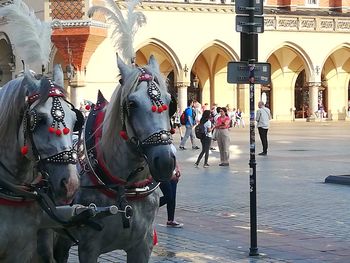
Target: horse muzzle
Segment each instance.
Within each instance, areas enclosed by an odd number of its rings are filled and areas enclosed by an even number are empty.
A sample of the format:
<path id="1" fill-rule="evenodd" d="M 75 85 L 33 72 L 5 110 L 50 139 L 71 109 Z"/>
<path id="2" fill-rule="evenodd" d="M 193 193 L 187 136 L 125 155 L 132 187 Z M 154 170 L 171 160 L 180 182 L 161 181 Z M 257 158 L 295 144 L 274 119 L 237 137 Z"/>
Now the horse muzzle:
<path id="1" fill-rule="evenodd" d="M 171 177 L 175 168 L 176 162 L 176 158 L 174 153 L 172 150 L 170 145 L 159 145 L 151 147 L 147 147 L 144 151 L 147 158 L 147 162 L 153 179 L 159 182 L 166 181 L 170 180 Z"/>
<path id="2" fill-rule="evenodd" d="M 48 169 L 50 187 L 51 193 L 57 203 L 62 204 L 66 204 L 70 202 L 74 197 L 79 188 L 80 182 L 79 184 L 79 179 L 76 167 L 74 164 L 59 164 L 57 165 L 47 165 L 52 169 Z"/>

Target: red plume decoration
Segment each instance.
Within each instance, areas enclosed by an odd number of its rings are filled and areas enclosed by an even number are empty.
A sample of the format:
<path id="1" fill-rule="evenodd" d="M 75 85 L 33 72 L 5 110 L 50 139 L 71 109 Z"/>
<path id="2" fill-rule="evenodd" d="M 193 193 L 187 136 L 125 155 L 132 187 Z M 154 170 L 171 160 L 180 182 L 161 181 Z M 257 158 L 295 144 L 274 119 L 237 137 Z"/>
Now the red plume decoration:
<path id="1" fill-rule="evenodd" d="M 21 153 L 22 155 L 26 155 L 28 152 L 28 147 L 29 146 L 25 145 L 21 147 Z"/>
<path id="2" fill-rule="evenodd" d="M 125 139 L 123 140 L 128 140 L 129 139 L 126 131 L 125 130 L 121 130 L 119 134 L 121 138 Z"/>

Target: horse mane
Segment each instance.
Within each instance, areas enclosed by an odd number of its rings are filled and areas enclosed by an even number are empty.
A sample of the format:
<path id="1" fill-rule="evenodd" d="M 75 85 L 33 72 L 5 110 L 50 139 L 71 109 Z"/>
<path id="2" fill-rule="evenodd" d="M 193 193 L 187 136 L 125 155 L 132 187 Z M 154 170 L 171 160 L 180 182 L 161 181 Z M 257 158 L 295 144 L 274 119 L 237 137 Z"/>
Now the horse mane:
<path id="1" fill-rule="evenodd" d="M 18 140 L 17 139 L 18 130 L 22 120 L 23 110 L 25 106 L 26 87 L 22 83 L 24 78 L 20 77 L 10 81 L 4 85 L 0 91 L 0 103 L 1 107 L 0 114 L 0 146 L 6 146 L 14 143 L 14 140 Z"/>
<path id="2" fill-rule="evenodd" d="M 123 128 L 123 121 L 122 119 L 124 114 L 123 109 L 123 105 L 126 100 L 128 95 L 136 91 L 137 91 L 138 85 L 139 76 L 141 75 L 141 71 L 137 68 L 133 68 L 132 72 L 127 76 L 122 76 L 123 81 L 123 85 L 118 85 L 113 94 L 112 95 L 109 105 L 106 110 L 103 126 L 104 136 L 102 136 L 101 143 L 103 148 L 108 155 L 115 153 L 114 149 L 119 144 L 118 140 L 120 140 L 119 133 Z M 153 77 L 157 79 L 159 84 L 159 88 L 161 92 L 168 92 L 165 77 L 158 72 L 147 65 L 148 66 L 143 67 L 154 76 Z"/>
<path id="3" fill-rule="evenodd" d="M 23 118 L 24 112 L 26 105 L 26 96 L 28 96 L 29 91 L 28 87 L 29 83 L 25 83 L 27 82 L 24 76 L 22 76 L 10 81 L 3 86 L 0 90 L 0 103 L 1 107 L 0 114 L 0 146 L 7 146 L 12 144 L 18 140 L 18 130 L 21 124 Z M 47 100 L 48 96 L 49 96 L 48 81 L 45 77 L 37 76 L 41 79 L 40 83 L 40 87 L 36 87 L 37 90 L 31 93 L 39 93 L 40 95 L 39 103 L 42 103 Z M 31 74 L 30 72 L 25 74 Z"/>

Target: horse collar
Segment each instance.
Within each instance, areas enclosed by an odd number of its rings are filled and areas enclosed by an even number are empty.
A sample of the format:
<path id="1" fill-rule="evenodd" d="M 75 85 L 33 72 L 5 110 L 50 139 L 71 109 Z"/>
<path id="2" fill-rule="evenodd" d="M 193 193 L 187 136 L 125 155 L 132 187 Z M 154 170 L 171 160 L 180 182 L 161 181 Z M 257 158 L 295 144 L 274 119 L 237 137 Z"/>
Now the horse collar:
<path id="1" fill-rule="evenodd" d="M 106 165 L 99 147 L 99 141 L 102 135 L 100 127 L 104 119 L 105 110 L 103 110 L 107 103 L 102 104 L 97 107 L 93 107 L 93 109 L 90 113 L 86 122 L 84 138 L 84 157 L 79 159 L 81 167 L 83 167 L 83 171 L 89 175 L 90 179 L 94 185 L 92 188 L 98 189 L 106 195 L 107 197 L 116 199 L 116 190 L 113 188 L 122 187 L 126 187 L 126 191 L 125 193 L 127 197 L 133 199 L 142 198 L 152 193 L 159 185 L 149 178 L 142 181 L 130 184 L 125 180 L 111 174 Z M 139 167 L 132 172 L 128 177 L 133 177 L 138 173 L 144 170 L 144 167 Z"/>

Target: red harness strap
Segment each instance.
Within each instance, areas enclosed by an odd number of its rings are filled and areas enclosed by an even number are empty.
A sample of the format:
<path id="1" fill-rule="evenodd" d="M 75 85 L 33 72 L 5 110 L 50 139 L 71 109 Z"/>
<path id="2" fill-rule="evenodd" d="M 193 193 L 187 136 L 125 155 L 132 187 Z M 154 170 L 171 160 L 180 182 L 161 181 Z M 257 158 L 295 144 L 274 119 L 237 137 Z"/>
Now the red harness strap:
<path id="1" fill-rule="evenodd" d="M 16 206 L 14 207 L 27 206 L 31 205 L 36 201 L 34 200 L 13 200 L 2 198 L 0 198 L 0 207 L 1 205 L 8 206 Z"/>
<path id="2" fill-rule="evenodd" d="M 99 145 L 102 135 L 102 130 L 101 125 L 104 119 L 105 115 L 105 111 L 101 110 L 97 113 L 97 114 L 94 125 L 93 126 L 93 131 L 95 131 L 95 137 L 96 157 L 99 165 L 103 171 L 103 172 L 106 176 L 108 180 L 114 184 L 120 185 L 124 185 L 128 182 L 127 181 L 119 177 L 115 176 L 112 175 L 108 169 L 105 163 L 102 152 Z M 104 107 L 105 105 L 101 106 Z"/>
<path id="3" fill-rule="evenodd" d="M 94 141 L 96 157 L 98 164 L 107 180 L 112 184 L 118 185 L 126 187 L 126 196 L 128 200 L 135 200 L 143 198 L 149 194 L 154 191 L 138 191 L 134 189 L 143 188 L 152 184 L 153 181 L 151 176 L 141 181 L 136 182 L 132 183 L 128 183 L 126 180 L 112 174 L 108 168 L 104 160 L 103 154 L 100 148 L 100 141 L 102 137 L 102 124 L 104 120 L 105 115 L 105 111 L 103 109 L 109 102 L 105 102 L 95 106 L 96 114 L 95 120 L 92 127 L 92 132 L 94 135 Z M 100 191 L 108 197 L 112 199 L 116 199 L 117 195 L 115 191 L 107 188 L 99 188 L 98 190 Z M 89 172 L 88 174 L 92 183 L 96 186 L 101 185 L 99 179 L 95 176 L 94 172 Z"/>

